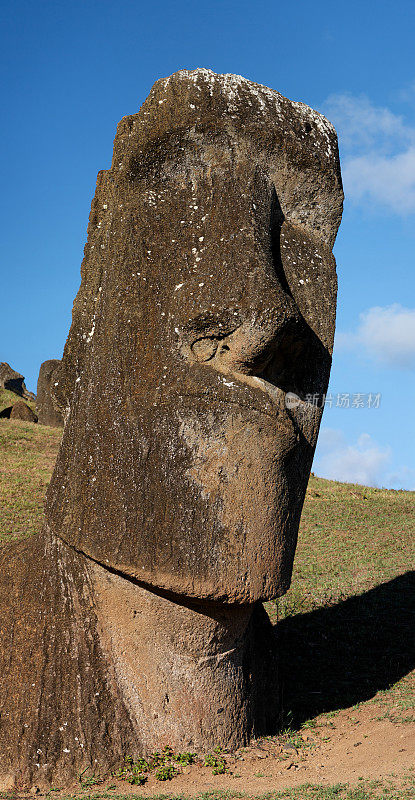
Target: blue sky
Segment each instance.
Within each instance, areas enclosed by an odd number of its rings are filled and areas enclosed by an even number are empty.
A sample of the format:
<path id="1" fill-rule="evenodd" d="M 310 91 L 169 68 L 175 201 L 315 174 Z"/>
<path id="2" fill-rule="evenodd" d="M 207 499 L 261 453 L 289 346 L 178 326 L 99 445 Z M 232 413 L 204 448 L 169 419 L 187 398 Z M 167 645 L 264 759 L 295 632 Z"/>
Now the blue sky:
<path id="1" fill-rule="evenodd" d="M 136 112 L 156 79 L 182 68 L 209 67 L 216 72 L 235 72 L 325 112 L 339 131 L 346 199 L 344 217 L 335 248 L 339 275 L 338 331 L 331 385 L 334 406 L 325 410 L 314 470 L 322 476 L 396 488 L 415 488 L 414 408 L 415 390 L 415 68 L 414 59 L 415 5 L 410 2 L 311 2 L 282 3 L 223 0 L 206 2 L 124 2 L 2 0 L 0 58 L 3 78 L 2 171 L 2 254 L 0 356 L 25 375 L 28 387 L 35 390 L 39 364 L 47 358 L 60 357 L 70 324 L 72 303 L 77 290 L 90 204 L 98 170 L 109 166 L 116 124 L 123 115 Z M 336 408 L 337 393 L 366 395 L 381 393 L 380 408 Z"/>

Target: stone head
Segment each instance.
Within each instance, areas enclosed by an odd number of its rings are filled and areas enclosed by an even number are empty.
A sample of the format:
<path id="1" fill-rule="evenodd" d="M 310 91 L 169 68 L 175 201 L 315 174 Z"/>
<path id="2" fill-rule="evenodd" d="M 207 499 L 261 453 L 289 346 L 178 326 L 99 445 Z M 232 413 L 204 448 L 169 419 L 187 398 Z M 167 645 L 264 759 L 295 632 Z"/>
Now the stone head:
<path id="1" fill-rule="evenodd" d="M 239 77 L 197 70 L 180 72 L 156 83 L 138 114 L 124 118 L 118 126 L 111 169 L 100 173 L 90 216 L 80 290 L 74 303 L 73 320 L 62 363 L 55 375 L 55 396 L 67 417 L 62 444 L 48 496 L 47 523 L 56 534 L 91 558 L 149 586 L 187 597 L 245 603 L 278 596 L 288 589 L 299 520 L 318 432 L 331 361 L 336 303 L 335 263 L 331 251 L 341 217 L 342 190 L 335 130 L 321 115 L 270 90 Z"/>

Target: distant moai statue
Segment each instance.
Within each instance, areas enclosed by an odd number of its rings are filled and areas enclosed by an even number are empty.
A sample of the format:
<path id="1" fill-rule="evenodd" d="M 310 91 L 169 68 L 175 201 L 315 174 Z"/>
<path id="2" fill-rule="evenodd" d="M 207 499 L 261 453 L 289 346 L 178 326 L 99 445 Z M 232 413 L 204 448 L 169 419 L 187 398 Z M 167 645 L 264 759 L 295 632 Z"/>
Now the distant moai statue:
<path id="1" fill-rule="evenodd" d="M 0 362 L 0 389 L 5 389 L 17 395 L 26 399 L 33 400 L 35 396 L 30 392 L 27 389 L 24 382 L 24 376 L 16 371 L 6 362 Z"/>
<path id="2" fill-rule="evenodd" d="M 60 411 L 55 408 L 53 400 L 53 375 L 60 363 L 59 359 L 50 359 L 42 363 L 40 367 L 37 385 L 36 408 L 38 416 L 38 420 L 40 424 L 56 427 L 63 427 L 63 417 Z"/>
<path id="3" fill-rule="evenodd" d="M 54 374 L 55 399 L 66 419 L 61 448 L 48 493 L 44 534 L 5 550 L 0 573 L 2 652 L 2 721 L 0 745 L 3 785 L 70 781 L 88 766 L 101 773 L 123 759 L 168 744 L 179 749 L 205 750 L 216 744 L 234 747 L 271 728 L 275 711 L 275 673 L 268 621 L 261 602 L 281 596 L 289 587 L 299 521 L 329 377 L 335 323 L 336 277 L 332 248 L 341 216 L 343 200 L 336 133 L 324 117 L 307 107 L 242 78 L 200 69 L 157 81 L 138 114 L 124 118 L 118 126 L 111 169 L 100 173 L 90 216 L 81 281 L 62 362 Z"/>

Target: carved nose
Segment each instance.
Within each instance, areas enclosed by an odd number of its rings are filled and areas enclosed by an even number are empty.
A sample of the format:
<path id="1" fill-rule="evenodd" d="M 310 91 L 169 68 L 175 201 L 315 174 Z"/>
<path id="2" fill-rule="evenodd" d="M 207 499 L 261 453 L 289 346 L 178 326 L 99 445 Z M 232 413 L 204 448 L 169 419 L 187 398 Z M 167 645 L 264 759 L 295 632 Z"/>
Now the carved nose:
<path id="1" fill-rule="evenodd" d="M 294 304 L 289 304 L 278 314 L 274 312 L 263 312 L 243 322 L 231 333 L 221 338 L 213 336 L 202 337 L 195 341 L 192 347 L 193 354 L 197 361 L 208 362 L 211 367 L 225 373 L 238 373 L 246 375 L 261 375 L 269 364 L 278 360 L 278 353 L 287 349 L 287 341 L 302 340 L 302 319 Z"/>

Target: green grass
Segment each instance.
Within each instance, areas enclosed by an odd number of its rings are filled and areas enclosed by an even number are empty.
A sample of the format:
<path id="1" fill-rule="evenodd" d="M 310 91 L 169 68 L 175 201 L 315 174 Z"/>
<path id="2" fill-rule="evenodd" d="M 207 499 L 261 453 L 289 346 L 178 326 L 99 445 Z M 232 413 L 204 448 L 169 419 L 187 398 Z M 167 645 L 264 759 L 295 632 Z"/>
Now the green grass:
<path id="1" fill-rule="evenodd" d="M 3 409 L 11 406 L 19 399 L 16 394 L 4 389 L 0 389 L 0 411 L 4 410 Z"/>
<path id="2" fill-rule="evenodd" d="M 0 389 L 0 411 L 15 404 L 18 400 L 24 400 L 35 412 L 35 402 L 32 400 L 23 398 L 8 390 L 4 389 Z"/>
<path id="3" fill-rule="evenodd" d="M 400 492 L 338 483 L 311 476 L 303 510 L 291 589 L 280 601 L 266 603 L 268 613 L 277 626 L 281 668 L 281 728 L 296 727 L 323 713 L 377 699 L 382 701 L 385 715 L 394 722 L 409 722 L 414 716 L 414 672 L 415 656 L 413 630 L 415 594 L 414 573 L 409 571 L 415 562 L 415 492 Z M 41 530 L 44 495 L 54 465 L 62 430 L 22 422 L 0 421 L 0 543 L 24 537 Z"/>
<path id="4" fill-rule="evenodd" d="M 360 594 L 403 574 L 415 565 L 415 492 L 402 492 L 358 486 L 330 481 L 311 476 L 303 511 L 293 573 L 292 585 L 288 593 L 278 601 L 265 604 L 270 616 L 279 620 L 326 607 Z M 62 434 L 62 430 L 15 421 L 0 421 L 1 483 L 0 542 L 38 531 L 42 521 L 44 493 L 51 474 Z M 5 394 L 16 400 L 16 395 L 2 389 L 0 393 L 0 410 Z"/>
<path id="5" fill-rule="evenodd" d="M 144 785 L 147 781 L 150 774 L 153 774 L 157 780 L 162 781 L 170 780 L 180 773 L 183 766 L 195 763 L 197 757 L 196 753 L 189 752 L 175 753 L 171 747 L 167 746 L 161 751 L 155 751 L 147 758 L 141 757 L 135 760 L 130 756 L 124 757 L 124 764 L 117 770 L 113 772 L 113 777 L 125 780 L 132 785 Z M 90 778 L 85 781 L 90 785 L 93 783 L 98 783 L 100 779 Z M 81 785 L 85 785 L 84 780 Z"/>
<path id="6" fill-rule="evenodd" d="M 43 508 L 45 492 L 53 469 L 62 433 L 61 429 L 51 428 L 21 421 L 0 420 L 0 544 L 23 538 L 39 531 L 43 521 Z"/>
<path id="7" fill-rule="evenodd" d="M 348 784 L 337 784 L 329 786 L 318 784 L 307 784 L 297 787 L 259 795 L 255 795 L 238 791 L 210 791 L 195 795 L 164 793 L 150 796 L 146 800 L 413 800 L 415 793 L 415 780 L 412 774 L 398 779 L 392 777 L 388 779 L 367 781 L 360 779 L 356 785 L 352 787 Z M 128 795 L 108 790 L 100 793 L 83 793 L 59 796 L 59 800 L 111 800 L 133 800 L 142 794 Z M 10 800 L 14 797 L 10 794 L 5 795 L 0 793 L 0 797 L 6 797 Z M 49 793 L 49 797 L 53 798 L 53 793 Z"/>
<path id="8" fill-rule="evenodd" d="M 280 619 L 293 614 L 303 613 L 361 593 L 404 573 L 415 566 L 415 492 L 386 490 L 336 482 L 311 476 L 304 505 L 295 560 L 291 590 L 278 602 L 278 615 Z M 271 613 L 276 613 L 271 604 L 266 609 Z"/>
<path id="9" fill-rule="evenodd" d="M 282 724 L 297 726 L 323 713 L 373 700 L 383 703 L 384 715 L 394 722 L 410 722 L 415 720 L 415 646 L 413 633 L 415 614 L 415 492 L 393 491 L 333 482 L 311 476 L 301 522 L 291 589 L 280 601 L 265 604 L 271 619 L 280 621 L 277 629 L 281 656 Z"/>

